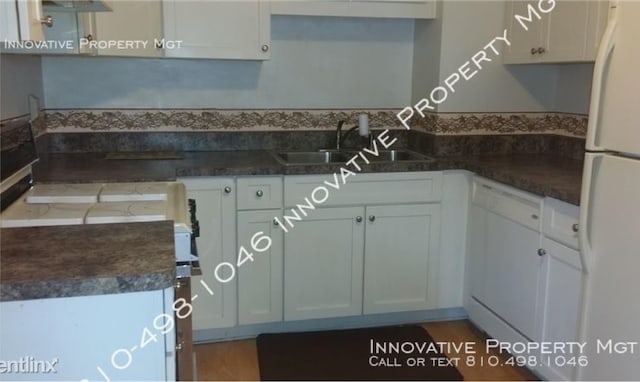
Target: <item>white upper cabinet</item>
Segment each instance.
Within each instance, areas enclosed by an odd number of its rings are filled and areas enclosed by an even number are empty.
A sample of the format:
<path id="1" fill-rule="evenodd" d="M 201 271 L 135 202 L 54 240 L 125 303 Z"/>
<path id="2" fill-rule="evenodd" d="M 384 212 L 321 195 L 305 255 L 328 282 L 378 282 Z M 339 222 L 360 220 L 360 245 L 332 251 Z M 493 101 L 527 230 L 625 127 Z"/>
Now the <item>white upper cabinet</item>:
<path id="1" fill-rule="evenodd" d="M 402 18 L 423 19 L 432 19 L 436 17 L 436 0 L 430 0 L 315 0 L 299 0 L 295 1 L 287 0 L 274 0 L 272 3 L 272 14 L 281 15 L 333 16 L 354 17 Z"/>
<path id="2" fill-rule="evenodd" d="M 96 12 L 95 17 L 95 38 L 104 41 L 131 41 L 130 45 L 125 47 L 107 47 L 98 46 L 96 54 L 101 55 L 147 57 L 163 57 L 162 6 L 161 0 L 132 1 L 104 1 L 112 10 L 112 12 Z M 134 43 L 140 41 L 145 43 Z"/>
<path id="3" fill-rule="evenodd" d="M 503 60 L 506 64 L 523 63 L 587 62 L 595 60 L 595 54 L 607 21 L 608 9 L 608 2 L 602 1 L 587 1 L 555 0 L 555 7 L 553 2 L 521 1 L 509 1 L 506 8 L 506 14 L 505 25 L 511 44 L 505 52 Z"/>
<path id="4" fill-rule="evenodd" d="M 44 36 L 43 29 L 46 19 L 42 11 L 42 6 L 40 0 L 2 0 L 0 3 L 0 40 L 19 41 L 40 41 L 44 40 Z"/>
<path id="5" fill-rule="evenodd" d="M 270 5 L 268 1 L 250 1 L 246 0 L 228 1 L 193 1 L 163 0 L 164 34 L 166 40 L 181 41 L 173 47 L 165 46 L 165 56 L 179 58 L 250 59 L 262 60 L 270 58 Z"/>

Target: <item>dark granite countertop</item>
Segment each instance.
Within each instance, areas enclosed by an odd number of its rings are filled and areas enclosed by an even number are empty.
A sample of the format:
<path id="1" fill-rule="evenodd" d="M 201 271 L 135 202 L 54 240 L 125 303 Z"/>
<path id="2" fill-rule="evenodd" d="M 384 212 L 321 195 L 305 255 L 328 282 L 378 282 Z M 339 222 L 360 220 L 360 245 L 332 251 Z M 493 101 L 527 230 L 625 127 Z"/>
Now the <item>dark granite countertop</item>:
<path id="1" fill-rule="evenodd" d="M 61 297 L 98 295 L 163 289 L 172 286 L 175 278 L 174 241 L 173 223 L 169 221 L 158 222 L 16 228 L 3 228 L 0 233 L 0 246 L 2 250 L 0 260 L 0 301 L 9 301 Z"/>
<path id="2" fill-rule="evenodd" d="M 105 160 L 105 153 L 61 153 L 44 155 L 34 169 L 35 182 L 44 183 L 116 182 L 135 181 L 172 181 L 178 177 L 195 176 L 269 175 L 314 174 L 330 173 L 339 169 L 340 165 L 281 165 L 269 151 L 252 150 L 238 151 L 184 152 L 182 159 L 146 160 Z M 579 204 L 582 170 L 582 161 L 568 158 L 543 154 L 501 154 L 496 155 L 448 156 L 436 157 L 434 161 L 412 162 L 380 163 L 364 166 L 362 172 L 386 172 L 427 171 L 461 169 L 468 170 L 480 175 L 539 195 L 553 197 L 577 205 Z"/>
<path id="3" fill-rule="evenodd" d="M 576 205 L 580 205 L 580 199 L 583 163 L 581 160 L 537 154 L 512 154 L 508 155 L 487 155 L 469 156 L 454 158 L 440 158 L 441 169 L 463 168 L 480 176 L 518 188 L 535 194 L 555 198 Z"/>

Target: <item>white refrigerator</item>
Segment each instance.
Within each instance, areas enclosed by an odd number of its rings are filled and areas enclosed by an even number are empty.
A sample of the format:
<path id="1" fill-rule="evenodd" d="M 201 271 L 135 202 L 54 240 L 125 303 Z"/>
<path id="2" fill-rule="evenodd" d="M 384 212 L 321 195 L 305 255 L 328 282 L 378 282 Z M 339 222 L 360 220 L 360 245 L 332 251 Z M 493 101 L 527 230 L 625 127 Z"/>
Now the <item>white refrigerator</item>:
<path id="1" fill-rule="evenodd" d="M 580 332 L 581 341 L 586 343 L 585 349 L 588 365 L 577 369 L 577 380 L 640 380 L 640 1 L 612 1 L 608 25 L 599 48 L 594 71 L 581 200 L 579 238 L 583 264 L 585 271 Z"/>

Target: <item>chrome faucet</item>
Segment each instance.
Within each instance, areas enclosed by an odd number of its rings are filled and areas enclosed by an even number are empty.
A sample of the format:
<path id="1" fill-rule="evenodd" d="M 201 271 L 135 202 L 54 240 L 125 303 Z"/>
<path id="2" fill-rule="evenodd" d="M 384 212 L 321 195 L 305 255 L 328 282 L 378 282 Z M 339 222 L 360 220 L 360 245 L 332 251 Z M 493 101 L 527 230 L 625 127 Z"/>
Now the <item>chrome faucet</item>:
<path id="1" fill-rule="evenodd" d="M 341 147 L 341 142 L 342 138 L 341 136 L 342 128 L 345 122 L 344 120 L 340 120 L 338 123 L 336 131 L 336 150 L 339 151 Z"/>
<path id="2" fill-rule="evenodd" d="M 339 120 L 336 130 L 336 149 L 337 151 L 341 150 L 341 147 L 345 140 L 349 135 L 349 134 L 358 129 L 358 124 L 348 130 L 343 137 L 342 132 L 342 128 L 345 122 L 344 120 Z M 375 138 L 373 133 L 371 130 L 368 137 L 369 139 L 369 148 L 373 148 L 373 142 Z"/>

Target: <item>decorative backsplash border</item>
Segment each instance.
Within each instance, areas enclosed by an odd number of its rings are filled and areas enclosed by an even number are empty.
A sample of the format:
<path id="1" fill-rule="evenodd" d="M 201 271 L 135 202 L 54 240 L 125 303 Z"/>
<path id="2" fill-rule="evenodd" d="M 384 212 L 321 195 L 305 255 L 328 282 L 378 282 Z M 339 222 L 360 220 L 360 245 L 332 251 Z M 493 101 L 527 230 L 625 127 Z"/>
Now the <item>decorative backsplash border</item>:
<path id="1" fill-rule="evenodd" d="M 556 113 L 439 113 L 424 116 L 426 118 L 412 118 L 412 127 L 422 131 L 440 135 L 465 135 L 537 133 L 554 134 L 578 137 L 585 137 L 587 129 L 588 119 L 587 115 Z"/>
<path id="2" fill-rule="evenodd" d="M 324 109 L 307 110 L 299 109 L 280 110 L 268 109 L 243 110 L 221 109 L 183 109 L 143 110 L 139 109 L 123 110 L 86 109 L 84 110 L 46 110 L 46 131 L 58 133 L 71 132 L 138 132 L 193 131 L 211 132 L 220 131 L 286 131 L 329 130 L 334 129 L 339 120 L 346 120 L 348 124 L 356 124 L 360 113 L 365 112 L 369 114 L 370 126 L 375 129 L 403 129 L 395 114 L 400 110 L 380 109 L 361 110 L 353 109 L 334 110 Z M 515 134 L 543 133 L 582 137 L 586 134 L 588 117 L 584 115 L 556 113 L 432 113 L 423 118 L 414 117 L 411 122 L 412 129 L 439 135 Z"/>

